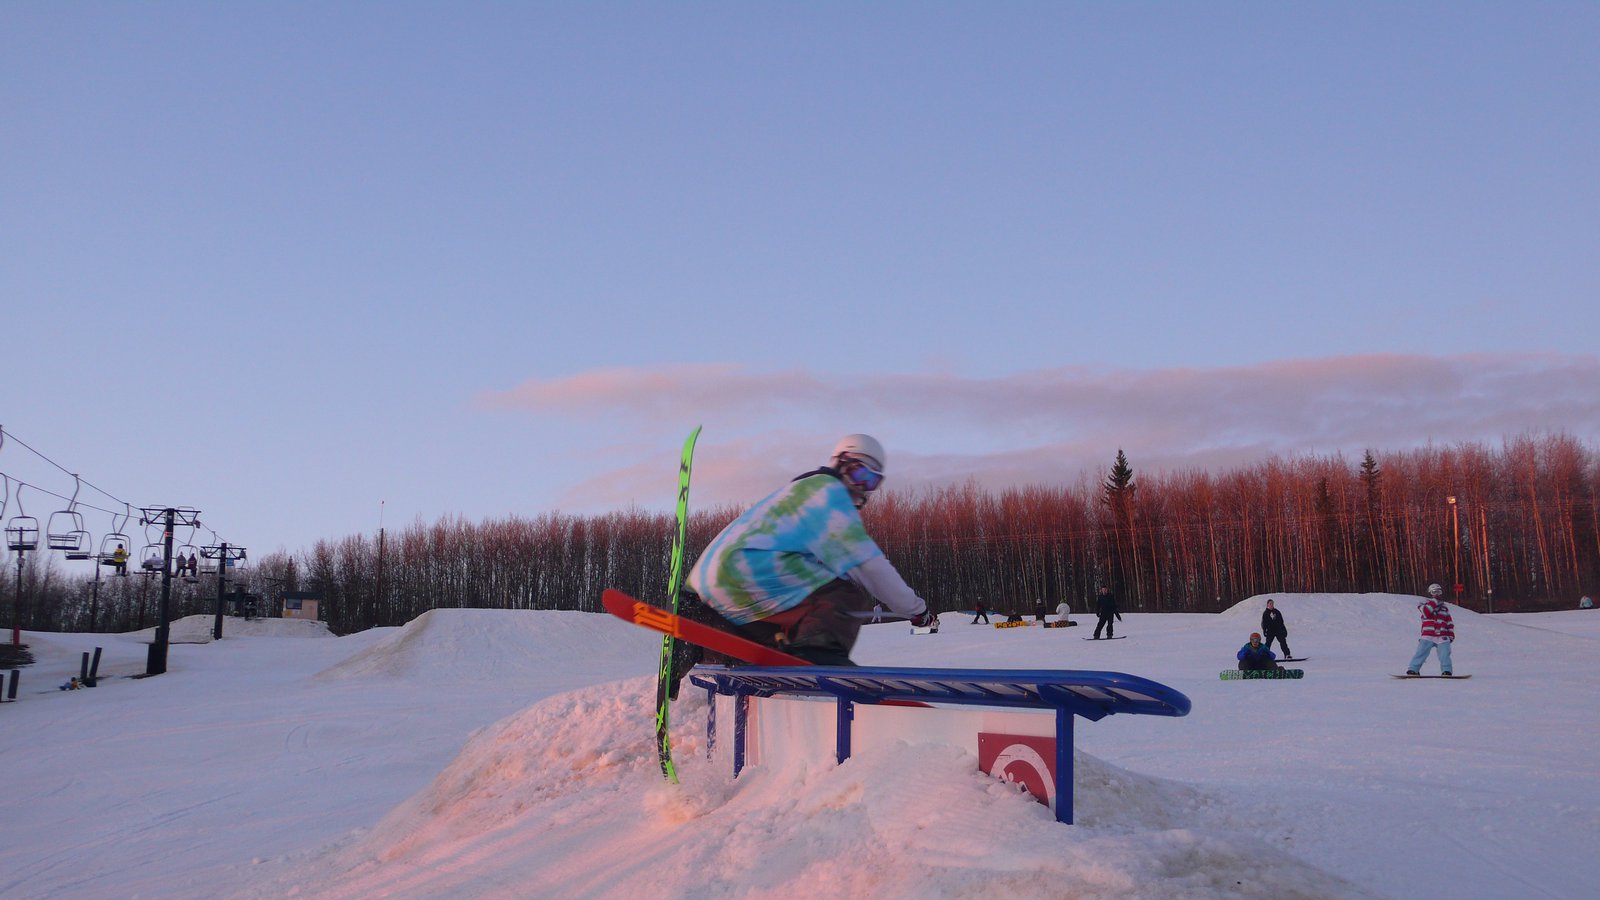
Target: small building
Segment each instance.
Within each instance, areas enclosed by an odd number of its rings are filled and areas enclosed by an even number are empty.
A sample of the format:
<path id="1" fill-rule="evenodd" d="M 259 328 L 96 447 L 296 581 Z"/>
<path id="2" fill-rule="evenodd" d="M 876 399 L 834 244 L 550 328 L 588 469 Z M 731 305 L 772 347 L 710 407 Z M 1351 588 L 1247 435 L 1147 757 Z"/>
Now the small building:
<path id="1" fill-rule="evenodd" d="M 284 592 L 282 596 L 283 604 L 282 617 L 288 619 L 319 620 L 319 607 L 320 595 L 312 592 Z"/>

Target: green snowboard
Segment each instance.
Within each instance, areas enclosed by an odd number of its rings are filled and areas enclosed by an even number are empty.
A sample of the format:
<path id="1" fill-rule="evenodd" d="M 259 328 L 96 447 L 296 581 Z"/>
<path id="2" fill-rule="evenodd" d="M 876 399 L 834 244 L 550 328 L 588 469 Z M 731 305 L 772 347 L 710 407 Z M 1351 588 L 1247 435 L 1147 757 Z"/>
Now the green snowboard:
<path id="1" fill-rule="evenodd" d="M 1302 679 L 1305 671 L 1299 669 L 1245 670 L 1231 669 L 1219 672 L 1221 680 L 1276 679 Z"/>

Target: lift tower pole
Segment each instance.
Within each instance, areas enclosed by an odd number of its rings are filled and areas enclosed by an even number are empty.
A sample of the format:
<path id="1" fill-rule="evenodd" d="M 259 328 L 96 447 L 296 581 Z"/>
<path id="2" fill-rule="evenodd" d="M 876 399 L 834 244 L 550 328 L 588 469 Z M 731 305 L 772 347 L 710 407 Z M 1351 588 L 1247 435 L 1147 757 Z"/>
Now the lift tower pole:
<path id="1" fill-rule="evenodd" d="M 209 560 L 216 560 L 217 572 L 217 591 L 213 630 L 213 640 L 220 640 L 223 636 L 223 624 L 225 600 L 226 571 L 233 561 L 246 559 L 246 548 L 232 545 L 223 542 L 217 545 L 201 547 L 200 552 L 203 557 Z"/>
<path id="2" fill-rule="evenodd" d="M 160 521 L 164 526 L 163 546 L 162 589 L 156 633 L 148 653 L 146 677 L 166 673 L 170 634 L 169 618 L 172 576 L 172 562 L 174 527 L 179 524 L 192 528 L 199 526 L 199 511 L 188 508 L 162 507 L 142 508 L 146 525 Z"/>

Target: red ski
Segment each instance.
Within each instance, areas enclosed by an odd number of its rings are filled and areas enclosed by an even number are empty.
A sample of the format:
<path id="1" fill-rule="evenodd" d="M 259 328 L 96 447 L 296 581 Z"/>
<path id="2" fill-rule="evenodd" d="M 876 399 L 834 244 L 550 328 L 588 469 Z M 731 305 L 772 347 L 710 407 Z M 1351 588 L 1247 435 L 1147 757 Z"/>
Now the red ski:
<path id="1" fill-rule="evenodd" d="M 809 661 L 721 630 L 686 619 L 671 612 L 642 602 L 617 589 L 605 589 L 602 600 L 606 611 L 624 620 L 754 665 L 780 667 L 813 665 Z"/>
<path id="2" fill-rule="evenodd" d="M 815 665 L 810 661 L 685 618 L 638 600 L 617 589 L 605 589 L 601 600 L 606 610 L 621 619 L 757 666 L 784 667 Z M 889 700 L 882 703 L 886 706 L 924 707 L 929 704 L 907 700 Z"/>

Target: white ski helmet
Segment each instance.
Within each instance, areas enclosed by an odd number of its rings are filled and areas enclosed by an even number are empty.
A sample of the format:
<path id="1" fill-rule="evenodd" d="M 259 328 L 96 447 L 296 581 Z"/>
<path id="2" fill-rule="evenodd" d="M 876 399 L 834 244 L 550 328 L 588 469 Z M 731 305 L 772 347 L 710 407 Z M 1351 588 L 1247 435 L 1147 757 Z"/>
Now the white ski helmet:
<path id="1" fill-rule="evenodd" d="M 1440 597 L 1443 593 L 1443 587 L 1437 583 L 1429 584 L 1428 593 L 1434 597 Z"/>
<path id="2" fill-rule="evenodd" d="M 861 462 L 874 472 L 880 475 L 886 474 L 886 454 L 880 442 L 869 435 L 857 433 L 844 436 L 836 443 L 829 461 L 836 465 L 841 459 L 848 458 Z"/>

